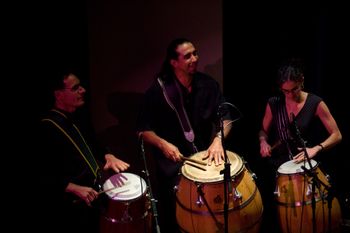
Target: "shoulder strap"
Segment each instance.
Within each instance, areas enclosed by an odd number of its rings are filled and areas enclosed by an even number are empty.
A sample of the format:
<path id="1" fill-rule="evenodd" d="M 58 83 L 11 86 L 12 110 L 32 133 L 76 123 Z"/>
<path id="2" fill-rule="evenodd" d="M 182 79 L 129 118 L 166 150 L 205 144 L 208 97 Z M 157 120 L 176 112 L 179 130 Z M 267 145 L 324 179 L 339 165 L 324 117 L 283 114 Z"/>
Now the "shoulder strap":
<path id="1" fill-rule="evenodd" d="M 99 167 L 91 150 L 87 144 L 84 138 L 77 127 L 72 123 L 72 127 L 68 127 L 68 125 L 63 123 L 67 117 L 62 113 L 56 110 L 52 110 L 58 113 L 58 114 L 53 115 L 53 113 L 50 117 L 42 119 L 43 122 L 46 121 L 51 123 L 56 127 L 64 134 L 77 150 L 82 157 L 88 165 L 95 177 L 95 178 L 99 176 L 98 171 L 99 173 Z"/>
<path id="2" fill-rule="evenodd" d="M 194 152 L 198 152 L 198 151 L 194 143 L 195 136 L 194 132 L 192 128 L 183 103 L 183 98 L 180 87 L 176 80 L 175 80 L 171 82 L 164 83 L 159 77 L 157 80 L 159 84 L 162 89 L 164 97 L 166 101 L 172 109 L 173 109 L 177 116 L 183 132 L 186 139 L 188 141 L 192 144 Z"/>

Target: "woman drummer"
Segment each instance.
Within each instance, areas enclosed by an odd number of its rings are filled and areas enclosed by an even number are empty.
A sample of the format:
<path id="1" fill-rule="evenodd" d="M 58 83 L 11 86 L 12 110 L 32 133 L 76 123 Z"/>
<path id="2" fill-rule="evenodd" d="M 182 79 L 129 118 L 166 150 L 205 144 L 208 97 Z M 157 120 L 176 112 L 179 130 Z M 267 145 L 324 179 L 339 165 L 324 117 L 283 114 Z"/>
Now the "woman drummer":
<path id="1" fill-rule="evenodd" d="M 260 149 L 261 156 L 267 160 L 264 168 L 265 178 L 264 186 L 267 191 L 268 201 L 273 204 L 273 191 L 275 187 L 274 181 L 277 169 L 284 163 L 290 160 L 299 163 L 306 160 L 308 156 L 311 159 L 320 153 L 333 147 L 342 140 L 342 136 L 337 124 L 325 102 L 318 95 L 304 91 L 304 74 L 297 59 L 293 59 L 279 67 L 277 78 L 277 83 L 279 88 L 280 94 L 269 98 L 266 107 L 262 122 L 262 127 L 259 133 Z M 270 205 L 263 205 L 267 207 Z"/>

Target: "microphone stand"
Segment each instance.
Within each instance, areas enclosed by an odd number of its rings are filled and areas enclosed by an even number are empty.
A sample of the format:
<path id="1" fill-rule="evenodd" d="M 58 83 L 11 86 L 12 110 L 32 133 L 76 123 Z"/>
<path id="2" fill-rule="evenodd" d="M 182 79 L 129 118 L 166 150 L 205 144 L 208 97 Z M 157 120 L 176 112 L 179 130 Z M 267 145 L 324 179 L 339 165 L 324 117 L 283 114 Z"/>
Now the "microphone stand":
<path id="1" fill-rule="evenodd" d="M 224 132 L 223 119 L 222 115 L 219 110 L 220 118 L 220 129 L 221 141 L 224 152 L 224 169 L 220 171 L 220 174 L 224 174 L 224 213 L 225 233 L 228 233 L 228 192 L 232 189 L 231 186 L 231 176 L 230 172 L 231 172 L 230 168 L 231 164 L 229 163 L 228 158 L 224 144 Z"/>
<path id="2" fill-rule="evenodd" d="M 220 171 L 220 174 L 224 174 L 224 226 L 225 230 L 223 232 L 228 233 L 228 209 L 229 205 L 228 202 L 229 192 L 233 191 L 231 181 L 231 168 L 230 170 L 231 165 L 228 159 L 227 152 L 225 147 L 224 138 L 224 131 L 223 118 L 225 111 L 229 111 L 228 110 L 223 108 L 224 104 L 230 106 L 236 110 L 238 112 L 239 116 L 236 120 L 231 120 L 229 124 L 231 124 L 236 121 L 240 119 L 242 116 L 242 114 L 236 106 L 231 103 L 227 102 L 224 102 L 219 105 L 217 114 L 219 115 L 221 143 L 223 148 L 224 154 L 224 169 Z"/>
<path id="3" fill-rule="evenodd" d="M 143 136 L 141 133 L 140 137 L 141 143 L 141 154 L 143 159 L 144 165 L 145 170 L 144 171 L 146 178 L 147 185 L 149 189 L 149 194 L 151 202 L 151 204 L 154 220 L 156 231 L 156 233 L 161 233 L 158 221 L 158 214 L 156 204 L 157 200 L 154 199 L 152 191 L 150 178 L 148 170 L 147 165 L 145 154 L 144 145 Z"/>
<path id="4" fill-rule="evenodd" d="M 307 162 L 309 166 L 308 170 L 305 166 L 301 166 L 301 167 L 305 172 L 308 176 L 312 178 L 312 197 L 311 201 L 312 211 L 312 220 L 313 232 L 315 233 L 316 231 L 316 203 L 315 192 L 316 186 L 321 192 L 321 187 L 320 183 L 328 192 L 328 194 L 331 195 L 331 192 L 329 191 L 330 187 L 328 186 L 320 180 L 317 176 L 316 170 L 313 169 L 311 162 L 311 160 L 307 152 L 306 147 L 306 143 L 301 136 L 301 134 L 297 125 L 294 116 L 292 120 L 294 125 L 296 134 L 302 146 Z M 328 198 L 329 215 L 328 218 L 329 223 L 328 226 L 328 232 L 331 232 L 331 207 L 332 197 L 330 196 Z M 321 197 L 321 201 L 323 201 L 324 196 L 322 192 Z"/>

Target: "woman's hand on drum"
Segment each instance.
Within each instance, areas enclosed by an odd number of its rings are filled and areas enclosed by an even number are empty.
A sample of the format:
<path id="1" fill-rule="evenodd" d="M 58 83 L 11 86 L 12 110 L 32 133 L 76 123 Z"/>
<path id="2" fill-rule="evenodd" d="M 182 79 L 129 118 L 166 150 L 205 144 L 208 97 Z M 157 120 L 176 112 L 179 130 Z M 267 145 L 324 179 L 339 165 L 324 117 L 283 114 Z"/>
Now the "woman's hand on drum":
<path id="1" fill-rule="evenodd" d="M 224 153 L 221 141 L 221 139 L 217 137 L 215 137 L 212 143 L 209 148 L 208 147 L 207 153 L 203 159 L 208 158 L 208 165 L 210 166 L 212 162 L 213 159 L 216 166 L 221 165 L 222 162 L 224 158 Z"/>
<path id="2" fill-rule="evenodd" d="M 121 172 L 129 168 L 130 166 L 129 164 L 117 158 L 112 154 L 106 154 L 105 157 L 106 163 L 104 167 L 104 170 L 112 169 L 117 173 Z"/>
<path id="3" fill-rule="evenodd" d="M 298 149 L 300 152 L 296 155 L 293 157 L 293 161 L 297 163 L 299 163 L 307 159 L 304 151 L 303 148 L 298 148 Z M 308 155 L 310 159 L 314 157 L 319 151 L 320 150 L 316 147 L 312 147 L 314 148 L 306 148 L 307 155 Z"/>
<path id="4" fill-rule="evenodd" d="M 271 150 L 272 150 L 270 145 L 268 144 L 266 140 L 261 140 L 260 143 L 260 153 L 263 158 L 266 157 L 271 157 Z"/>

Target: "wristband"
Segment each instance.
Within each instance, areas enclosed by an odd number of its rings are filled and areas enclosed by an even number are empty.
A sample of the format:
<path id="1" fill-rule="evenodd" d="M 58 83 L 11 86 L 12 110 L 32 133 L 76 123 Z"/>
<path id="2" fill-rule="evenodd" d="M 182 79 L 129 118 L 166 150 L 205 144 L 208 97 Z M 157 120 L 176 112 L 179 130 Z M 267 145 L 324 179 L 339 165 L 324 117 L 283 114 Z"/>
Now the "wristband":
<path id="1" fill-rule="evenodd" d="M 321 149 L 320 151 L 322 151 L 324 150 L 324 147 L 321 143 L 317 145 L 321 147 Z"/>

